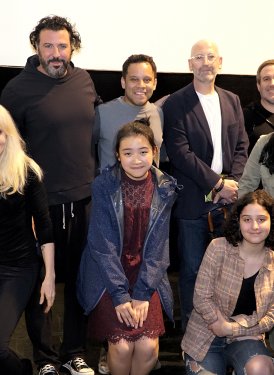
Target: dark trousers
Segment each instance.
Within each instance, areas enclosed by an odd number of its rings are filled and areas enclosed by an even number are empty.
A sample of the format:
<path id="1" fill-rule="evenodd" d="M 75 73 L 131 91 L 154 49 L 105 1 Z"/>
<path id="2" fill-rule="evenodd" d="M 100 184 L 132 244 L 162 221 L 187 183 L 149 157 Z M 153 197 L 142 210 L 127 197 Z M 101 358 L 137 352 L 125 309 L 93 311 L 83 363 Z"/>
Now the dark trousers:
<path id="1" fill-rule="evenodd" d="M 15 353 L 9 349 L 10 338 L 15 329 L 20 318 L 24 311 L 28 301 L 29 300 L 36 282 L 38 274 L 38 263 L 35 264 L 17 267 L 4 265 L 0 265 L 0 373 L 6 374 L 19 375 L 28 374 L 24 370 L 24 365 Z"/>
<path id="2" fill-rule="evenodd" d="M 52 315 L 43 313 L 42 309 L 37 309 L 38 295 L 35 297 L 37 302 L 32 304 L 28 312 L 32 318 L 26 320 L 28 332 L 34 348 L 34 360 L 38 367 L 48 363 L 56 364 L 65 362 L 77 356 L 85 357 L 86 331 L 86 319 L 76 297 L 76 282 L 81 255 L 86 242 L 88 226 L 89 214 L 91 202 L 90 198 L 79 201 L 62 205 L 50 206 L 50 214 L 53 226 L 55 246 L 55 260 L 56 282 L 64 282 L 64 308 L 63 331 L 63 338 L 59 357 L 54 349 L 52 338 Z"/>

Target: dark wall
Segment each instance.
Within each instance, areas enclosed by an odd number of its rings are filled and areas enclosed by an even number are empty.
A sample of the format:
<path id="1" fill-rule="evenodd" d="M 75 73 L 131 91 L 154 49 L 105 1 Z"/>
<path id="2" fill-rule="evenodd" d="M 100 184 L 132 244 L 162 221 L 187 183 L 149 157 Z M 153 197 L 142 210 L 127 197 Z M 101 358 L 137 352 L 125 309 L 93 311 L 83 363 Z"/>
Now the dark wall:
<path id="1" fill-rule="evenodd" d="M 255 76 L 243 75 L 237 75 L 221 74 L 217 76 L 216 83 L 218 86 L 231 91 L 238 95 L 239 95 L 242 105 L 244 106 L 250 102 L 258 98 L 258 93 L 257 93 Z M 96 89 L 98 93 L 102 98 L 104 102 L 122 95 L 123 93 L 120 83 L 121 73 L 116 71 L 100 71 L 88 70 L 95 84 Z M 153 96 L 152 101 L 159 99 L 163 96 L 171 93 L 188 84 L 192 79 L 192 73 L 158 73 L 158 83 L 157 88 Z M 22 68 L 4 67 L 0 67 L 0 92 L 8 81 L 19 73 Z"/>

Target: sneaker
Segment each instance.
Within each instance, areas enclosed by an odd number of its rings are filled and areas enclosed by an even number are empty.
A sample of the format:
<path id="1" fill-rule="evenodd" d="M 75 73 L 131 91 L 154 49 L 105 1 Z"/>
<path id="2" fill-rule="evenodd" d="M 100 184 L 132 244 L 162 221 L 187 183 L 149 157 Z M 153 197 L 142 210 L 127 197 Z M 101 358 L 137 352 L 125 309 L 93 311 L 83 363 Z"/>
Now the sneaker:
<path id="1" fill-rule="evenodd" d="M 56 370 L 54 366 L 50 364 L 48 364 L 44 365 L 44 366 L 40 368 L 38 375 L 59 375 L 58 371 Z"/>
<path id="2" fill-rule="evenodd" d="M 84 359 L 80 357 L 77 357 L 69 361 L 62 365 L 62 368 L 64 368 L 69 371 L 70 374 L 73 375 L 95 375 L 95 373 L 87 364 L 84 360 Z"/>
<path id="3" fill-rule="evenodd" d="M 110 374 L 110 372 L 107 361 L 107 353 L 105 349 L 105 348 L 102 347 L 100 351 L 100 353 L 98 365 L 98 372 L 101 374 L 105 375 Z"/>

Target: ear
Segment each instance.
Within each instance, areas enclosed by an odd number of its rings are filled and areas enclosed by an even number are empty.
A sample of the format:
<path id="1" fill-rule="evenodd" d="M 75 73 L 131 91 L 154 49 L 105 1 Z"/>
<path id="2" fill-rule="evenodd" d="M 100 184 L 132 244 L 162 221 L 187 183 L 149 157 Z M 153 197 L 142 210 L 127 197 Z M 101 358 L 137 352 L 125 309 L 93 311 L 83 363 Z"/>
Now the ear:
<path id="1" fill-rule="evenodd" d="M 125 81 L 124 77 L 121 77 L 121 85 L 124 90 L 125 88 Z"/>
<path id="2" fill-rule="evenodd" d="M 157 85 L 157 78 L 155 78 L 153 88 L 153 90 L 155 90 Z"/>
<path id="3" fill-rule="evenodd" d="M 222 69 L 222 57 L 219 57 L 219 69 Z"/>
<path id="4" fill-rule="evenodd" d="M 156 154 L 157 156 L 158 150 L 159 150 L 157 146 L 155 146 L 153 150 L 153 158 L 155 158 Z"/>
<path id="5" fill-rule="evenodd" d="M 192 59 L 188 59 L 189 70 L 192 72 L 193 70 L 192 63 Z"/>
<path id="6" fill-rule="evenodd" d="M 116 151 L 116 157 L 119 162 L 120 162 L 120 158 L 118 153 Z"/>

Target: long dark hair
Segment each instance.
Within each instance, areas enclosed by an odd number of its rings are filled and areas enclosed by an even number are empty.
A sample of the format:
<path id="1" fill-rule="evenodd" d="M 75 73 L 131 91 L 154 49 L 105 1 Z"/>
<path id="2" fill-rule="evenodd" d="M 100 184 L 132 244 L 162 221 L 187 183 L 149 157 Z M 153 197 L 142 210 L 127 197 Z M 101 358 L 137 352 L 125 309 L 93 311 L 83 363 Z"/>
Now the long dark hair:
<path id="1" fill-rule="evenodd" d="M 269 213 L 271 222 L 271 226 L 269 234 L 265 241 L 265 246 L 266 246 L 274 250 L 274 200 L 266 191 L 262 190 L 258 190 L 256 191 L 247 193 L 236 202 L 234 204 L 231 211 L 225 224 L 224 231 L 224 235 L 228 242 L 234 246 L 236 246 L 244 239 L 240 230 L 240 215 L 243 210 L 247 205 L 256 203 L 265 208 L 268 213 Z"/>

